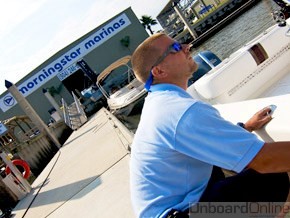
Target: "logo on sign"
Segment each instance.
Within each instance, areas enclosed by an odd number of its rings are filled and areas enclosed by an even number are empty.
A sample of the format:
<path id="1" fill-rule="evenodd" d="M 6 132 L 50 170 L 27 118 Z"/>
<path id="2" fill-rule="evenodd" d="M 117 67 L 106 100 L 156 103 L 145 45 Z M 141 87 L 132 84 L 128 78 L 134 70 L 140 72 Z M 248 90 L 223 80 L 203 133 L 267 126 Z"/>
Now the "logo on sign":
<path id="1" fill-rule="evenodd" d="M 3 101 L 6 106 L 10 106 L 14 105 L 15 101 L 13 97 L 11 96 L 6 96 Z"/>

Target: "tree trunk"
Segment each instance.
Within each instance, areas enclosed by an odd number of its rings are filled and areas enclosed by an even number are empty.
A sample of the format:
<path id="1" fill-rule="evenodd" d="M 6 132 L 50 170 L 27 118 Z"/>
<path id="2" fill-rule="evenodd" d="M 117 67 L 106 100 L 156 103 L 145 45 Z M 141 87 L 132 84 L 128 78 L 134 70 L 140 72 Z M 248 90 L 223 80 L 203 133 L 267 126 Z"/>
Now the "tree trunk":
<path id="1" fill-rule="evenodd" d="M 152 36 L 154 33 L 149 25 L 148 24 L 147 28 L 150 32 Z"/>

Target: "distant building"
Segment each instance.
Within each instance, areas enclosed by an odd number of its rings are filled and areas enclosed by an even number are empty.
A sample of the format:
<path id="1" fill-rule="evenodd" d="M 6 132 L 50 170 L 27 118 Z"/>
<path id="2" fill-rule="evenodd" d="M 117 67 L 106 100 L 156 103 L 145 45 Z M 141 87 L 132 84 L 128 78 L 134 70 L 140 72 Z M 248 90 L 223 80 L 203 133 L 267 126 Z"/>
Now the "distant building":
<path id="1" fill-rule="evenodd" d="M 195 8 L 197 8 L 201 6 L 199 5 L 203 5 L 202 1 L 196 0 L 188 0 L 172 1 L 170 0 L 157 16 L 157 19 L 160 24 L 166 33 L 170 35 L 172 37 L 174 37 L 183 31 L 184 27 L 184 24 L 181 20 L 178 15 L 175 11 L 173 7 L 174 2 L 178 2 L 179 5 L 181 9 L 187 18 L 189 22 L 191 22 L 199 18 L 199 16 Z"/>
<path id="2" fill-rule="evenodd" d="M 21 92 L 43 120 L 46 124 L 51 117 L 49 112 L 52 106 L 43 93 L 43 89 L 48 89 L 57 91 L 54 96 L 55 100 L 60 103 L 62 97 L 69 104 L 73 102 L 71 91 L 78 95 L 89 86 L 95 84 L 95 79 L 98 74 L 114 61 L 124 56 L 132 53 L 135 49 L 144 39 L 148 37 L 148 34 L 130 7 L 101 25 L 75 41 L 55 54 L 15 84 Z M 4 120 L 16 116 L 23 115 L 24 113 L 10 93 L 7 91 L 0 95 L 0 120 Z M 88 73 L 76 63 L 82 60 L 86 63 L 88 68 L 93 71 Z M 126 38 L 126 44 L 122 43 Z M 5 78 L 2 78 L 4 84 Z"/>
<path id="3" fill-rule="evenodd" d="M 157 20 L 163 28 L 165 33 L 172 37 L 176 40 L 182 43 L 191 43 L 195 45 L 203 40 L 213 32 L 217 30 L 231 21 L 237 16 L 253 5 L 260 0 L 257 0 L 188 0 L 170 0 L 157 16 Z M 184 23 L 181 17 L 176 12 L 174 7 L 178 7 L 180 12 L 184 15 L 186 21 L 191 30 L 192 36 L 187 27 Z"/>

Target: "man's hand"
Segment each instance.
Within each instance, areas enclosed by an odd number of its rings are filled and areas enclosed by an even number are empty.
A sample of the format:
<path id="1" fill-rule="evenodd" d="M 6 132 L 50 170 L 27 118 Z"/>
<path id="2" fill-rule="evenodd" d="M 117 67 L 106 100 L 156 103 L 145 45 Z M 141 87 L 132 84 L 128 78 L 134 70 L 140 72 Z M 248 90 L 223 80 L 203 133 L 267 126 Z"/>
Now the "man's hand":
<path id="1" fill-rule="evenodd" d="M 272 118 L 270 114 L 271 110 L 271 108 L 270 107 L 266 107 L 264 108 L 253 115 L 245 124 L 245 129 L 251 132 L 255 130 L 257 130 L 261 128 L 270 121 L 271 121 Z"/>

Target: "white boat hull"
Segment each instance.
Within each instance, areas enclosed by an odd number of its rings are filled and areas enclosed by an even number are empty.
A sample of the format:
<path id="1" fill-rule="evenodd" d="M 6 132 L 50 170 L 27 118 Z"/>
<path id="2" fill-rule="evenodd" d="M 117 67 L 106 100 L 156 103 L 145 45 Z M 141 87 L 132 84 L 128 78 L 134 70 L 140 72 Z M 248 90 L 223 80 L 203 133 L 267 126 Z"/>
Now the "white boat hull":
<path id="1" fill-rule="evenodd" d="M 288 26 L 284 27 L 280 27 L 276 25 L 270 28 L 236 52 L 189 87 L 187 91 L 195 98 L 208 102 L 218 109 L 224 118 L 234 123 L 241 122 L 245 122 L 257 111 L 267 106 L 274 104 L 278 107 L 273 114 L 273 119 L 261 130 L 253 132 L 266 142 L 290 140 L 290 45 L 289 26 L 290 20 L 288 19 Z M 251 48 L 257 45 L 263 47 L 262 51 L 257 51 L 258 58 L 252 53 Z"/>
<path id="2" fill-rule="evenodd" d="M 213 104 L 220 104 L 241 101 L 265 96 L 268 92 L 268 96 L 276 94 L 274 93 L 269 94 L 269 90 L 273 90 L 277 82 L 288 76 L 290 67 L 290 37 L 287 37 L 285 34 L 289 27 L 279 27 L 276 25 L 265 32 L 226 59 L 220 64 L 205 75 L 188 88 L 188 92 L 195 97 L 202 99 Z M 251 54 L 253 47 L 257 45 L 258 43 L 266 53 L 266 59 L 261 63 L 257 63 L 255 56 L 260 55 L 258 50 L 258 54 Z M 290 93 L 290 89 L 288 90 L 284 90 L 284 93 Z"/>
<path id="3" fill-rule="evenodd" d="M 141 99 L 145 98 L 147 92 L 144 88 L 144 85 L 136 79 L 134 79 L 131 83 L 124 87 L 119 90 L 110 96 L 110 97 L 107 101 L 110 109 L 113 113 L 117 113 L 116 112 L 128 115 L 134 107 L 139 101 Z"/>
<path id="4" fill-rule="evenodd" d="M 267 106 L 272 105 L 276 105 L 277 107 L 272 116 L 273 118 L 265 127 L 259 130 L 254 132 L 257 136 L 266 142 L 281 141 L 290 141 L 290 94 L 285 94 L 285 95 L 263 98 L 255 99 L 244 101 L 224 104 L 214 105 L 225 119 L 230 121 L 235 124 L 238 122 L 246 122 L 254 113 Z"/>
<path id="5" fill-rule="evenodd" d="M 147 92 L 144 88 L 144 84 L 137 80 L 134 76 L 132 70 L 127 63 L 131 60 L 131 56 L 126 56 L 116 61 L 107 67 L 98 77 L 97 81 L 97 85 L 107 100 L 108 106 L 111 112 L 115 114 L 121 114 L 126 116 L 129 115 L 132 110 L 141 100 L 145 98 Z M 116 87 L 112 87 L 110 92 L 106 91 L 102 84 L 101 84 L 103 80 L 116 69 L 122 66 L 126 68 L 126 72 L 128 75 L 128 84 L 123 85 L 119 84 L 110 84 Z M 133 79 L 130 77 L 133 76 Z"/>

